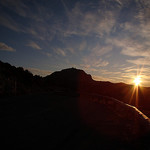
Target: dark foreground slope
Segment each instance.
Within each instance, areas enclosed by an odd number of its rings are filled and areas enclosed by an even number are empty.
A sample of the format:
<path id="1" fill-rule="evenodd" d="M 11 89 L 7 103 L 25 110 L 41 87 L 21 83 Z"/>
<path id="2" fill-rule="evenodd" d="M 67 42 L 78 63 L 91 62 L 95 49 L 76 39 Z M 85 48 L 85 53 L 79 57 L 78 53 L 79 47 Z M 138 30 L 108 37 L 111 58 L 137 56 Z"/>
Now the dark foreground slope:
<path id="1" fill-rule="evenodd" d="M 150 137 L 149 132 L 150 126 L 148 118 L 134 108 L 118 101 L 107 97 L 91 94 L 83 94 L 79 95 L 75 93 L 69 96 L 68 94 L 64 93 L 56 93 L 42 94 L 36 95 L 24 96 L 20 96 L 8 98 L 4 98 L 0 103 L 1 119 L 1 136 L 4 141 L 1 141 L 5 148 L 18 149 L 30 149 L 28 148 L 37 149 L 61 149 L 84 150 L 99 149 L 106 150 L 119 149 L 126 150 L 130 149 L 139 150 L 149 150 L 149 139 Z"/>

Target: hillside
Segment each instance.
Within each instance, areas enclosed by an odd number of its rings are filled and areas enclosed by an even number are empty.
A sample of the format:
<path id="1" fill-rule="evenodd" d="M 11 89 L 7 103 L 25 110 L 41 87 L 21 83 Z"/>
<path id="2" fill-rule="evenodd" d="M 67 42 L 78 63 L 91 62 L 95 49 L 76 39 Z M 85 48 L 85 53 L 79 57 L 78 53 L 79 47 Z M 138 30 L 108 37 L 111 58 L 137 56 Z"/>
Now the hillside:
<path id="1" fill-rule="evenodd" d="M 27 149 L 31 148 L 36 149 L 36 148 L 47 149 L 72 149 L 76 150 L 79 149 L 112 149 L 121 150 L 134 149 L 139 150 L 144 149 L 148 150 L 149 146 L 150 130 L 150 122 L 149 118 L 136 108 L 123 102 L 125 93 L 132 89 L 131 85 L 120 83 L 116 84 L 108 82 L 98 82 L 93 80 L 91 76 L 87 74 L 82 70 L 74 69 L 76 68 L 65 69 L 61 71 L 55 72 L 45 77 L 34 76 L 28 71 L 21 68 L 17 68 L 5 63 L 0 62 L 0 75 L 1 89 L 0 110 L 1 114 L 0 119 L 2 123 L 1 134 L 4 146 L 13 149 Z M 121 97 L 118 101 L 115 97 Z"/>
<path id="2" fill-rule="evenodd" d="M 51 85 L 52 86 L 61 88 L 64 90 L 72 90 L 76 91 L 80 93 L 87 93 L 98 94 L 115 98 L 128 104 L 130 104 L 137 107 L 141 110 L 150 110 L 150 103 L 149 99 L 150 95 L 150 88 L 146 87 L 140 87 L 139 86 L 138 91 L 135 91 L 138 89 L 135 89 L 134 85 L 130 85 L 123 83 L 114 83 L 102 81 L 94 81 L 91 77 L 91 75 L 86 74 L 83 70 L 79 70 L 74 68 L 69 68 L 71 69 L 65 69 L 61 71 L 55 72 L 48 76 L 44 78 L 44 80 L 47 85 L 47 87 Z M 138 92 L 138 99 L 137 101 L 136 93 L 137 92 Z"/>

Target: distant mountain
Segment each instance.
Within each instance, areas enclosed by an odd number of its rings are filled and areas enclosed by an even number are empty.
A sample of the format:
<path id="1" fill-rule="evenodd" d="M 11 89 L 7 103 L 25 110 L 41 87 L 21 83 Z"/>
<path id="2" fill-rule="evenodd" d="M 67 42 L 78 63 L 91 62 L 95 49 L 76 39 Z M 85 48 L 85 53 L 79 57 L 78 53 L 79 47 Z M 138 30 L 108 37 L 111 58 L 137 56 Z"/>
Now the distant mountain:
<path id="1" fill-rule="evenodd" d="M 80 93 L 81 92 L 98 94 L 115 98 L 126 103 L 133 105 L 143 110 L 143 109 L 150 110 L 150 103 L 149 99 L 150 95 L 150 88 L 143 87 L 139 87 L 137 90 L 134 85 L 130 85 L 123 83 L 114 83 L 102 81 L 94 81 L 91 76 L 92 75 L 87 74 L 82 70 L 77 69 L 73 68 L 68 68 L 70 69 L 65 69 L 61 71 L 55 72 L 50 75 L 49 75 L 42 79 L 44 79 L 44 85 L 48 87 L 53 86 L 61 88 L 67 90 L 72 90 L 76 91 Z M 137 98 L 137 91 L 138 93 L 138 101 Z"/>
<path id="2" fill-rule="evenodd" d="M 48 76 L 47 75 L 44 79 L 46 85 L 47 83 L 47 86 L 51 85 L 52 86 L 57 86 L 65 88 L 72 90 L 80 91 L 82 90 L 83 92 L 83 90 L 87 91 L 87 90 L 91 84 L 92 84 L 93 80 L 91 76 L 92 75 L 87 74 L 82 70 L 77 69 L 73 68 L 68 68 L 70 69 L 65 69 L 61 71 L 55 72 Z"/>
<path id="3" fill-rule="evenodd" d="M 149 99 L 150 95 L 150 88 L 139 87 L 137 91 L 133 85 L 130 85 L 122 83 L 114 83 L 102 81 L 94 81 L 90 75 L 81 70 L 73 68 L 66 69 L 52 73 L 52 74 L 45 77 L 35 76 L 27 70 L 22 69 L 24 68 L 19 67 L 17 68 L 7 63 L 4 63 L 0 61 L 0 95 L 12 95 L 29 94 L 42 92 L 59 91 L 64 91 L 64 93 L 69 94 L 70 92 L 85 93 L 97 94 L 112 97 L 129 104 L 133 105 L 137 107 L 141 110 L 150 110 L 150 103 Z M 138 99 L 137 101 L 137 97 L 136 92 L 138 92 Z"/>

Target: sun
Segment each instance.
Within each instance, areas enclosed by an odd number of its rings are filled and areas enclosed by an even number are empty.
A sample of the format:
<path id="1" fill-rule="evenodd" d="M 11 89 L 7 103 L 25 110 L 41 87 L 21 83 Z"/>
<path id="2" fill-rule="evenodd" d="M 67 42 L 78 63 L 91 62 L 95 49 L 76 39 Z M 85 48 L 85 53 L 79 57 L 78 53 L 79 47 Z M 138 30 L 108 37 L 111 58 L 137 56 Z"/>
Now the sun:
<path id="1" fill-rule="evenodd" d="M 135 77 L 134 82 L 136 86 L 139 86 L 141 82 L 141 78 L 142 77 L 139 76 Z"/>

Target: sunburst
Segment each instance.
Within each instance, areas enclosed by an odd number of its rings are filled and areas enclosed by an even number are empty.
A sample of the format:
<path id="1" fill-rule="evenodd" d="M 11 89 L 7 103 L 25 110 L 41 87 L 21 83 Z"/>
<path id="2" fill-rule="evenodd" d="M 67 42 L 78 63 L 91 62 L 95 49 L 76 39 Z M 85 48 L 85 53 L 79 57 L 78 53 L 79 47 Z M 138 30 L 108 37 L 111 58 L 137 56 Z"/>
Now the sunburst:
<path id="1" fill-rule="evenodd" d="M 135 77 L 134 82 L 134 84 L 137 86 L 139 86 L 142 81 L 141 82 L 141 78 L 142 77 L 139 76 Z"/>

